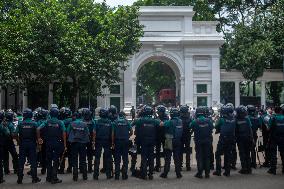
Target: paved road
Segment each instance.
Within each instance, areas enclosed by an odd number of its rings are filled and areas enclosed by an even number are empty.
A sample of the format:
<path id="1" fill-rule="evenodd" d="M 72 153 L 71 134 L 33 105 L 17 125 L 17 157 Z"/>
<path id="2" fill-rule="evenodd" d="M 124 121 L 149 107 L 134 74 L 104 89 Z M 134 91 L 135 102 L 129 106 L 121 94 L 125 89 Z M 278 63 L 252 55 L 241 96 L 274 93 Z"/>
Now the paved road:
<path id="1" fill-rule="evenodd" d="M 211 179 L 198 179 L 194 177 L 196 170 L 195 166 L 191 172 L 183 172 L 183 178 L 179 180 L 175 178 L 175 174 L 172 170 L 170 175 L 168 179 L 162 179 L 158 177 L 158 173 L 154 175 L 154 180 L 150 181 L 146 181 L 140 180 L 136 178 L 130 177 L 128 181 L 124 181 L 106 180 L 105 175 L 101 175 L 99 178 L 99 181 L 92 181 L 92 175 L 89 175 L 88 181 L 84 181 L 80 180 L 76 183 L 72 181 L 72 177 L 70 174 L 60 175 L 58 176 L 63 180 L 63 184 L 52 185 L 45 182 L 45 176 L 39 175 L 43 181 L 37 184 L 31 184 L 31 178 L 28 176 L 24 176 L 24 185 L 17 185 L 16 182 L 17 177 L 14 175 L 5 176 L 6 183 L 0 185 L 0 189 L 15 189 L 19 188 L 24 189 L 44 189 L 51 188 L 55 189 L 59 188 L 78 189 L 92 189 L 96 188 L 103 189 L 162 189 L 208 189 L 269 189 L 284 189 L 284 175 L 280 173 L 281 169 L 278 169 L 278 175 L 274 176 L 267 174 L 266 171 L 268 169 L 260 168 L 253 170 L 253 175 L 241 175 L 236 172 L 238 171 L 233 171 L 231 177 L 227 178 L 222 176 L 222 177 L 211 176 Z"/>

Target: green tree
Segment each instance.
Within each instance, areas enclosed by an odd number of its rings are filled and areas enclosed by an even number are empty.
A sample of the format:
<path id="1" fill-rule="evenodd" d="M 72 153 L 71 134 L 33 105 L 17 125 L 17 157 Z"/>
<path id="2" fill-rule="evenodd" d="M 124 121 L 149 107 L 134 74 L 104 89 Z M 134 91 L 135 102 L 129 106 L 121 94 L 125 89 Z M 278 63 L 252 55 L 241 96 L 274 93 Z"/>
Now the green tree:
<path id="1" fill-rule="evenodd" d="M 1 10 L 6 14 L 2 14 L 0 26 L 1 36 L 0 46 L 1 66 L 5 71 L 1 73 L 1 79 L 10 85 L 12 80 L 17 85 L 26 87 L 30 83 L 35 81 L 38 82 L 47 83 L 56 80 L 62 83 L 68 81 L 72 81 L 72 107 L 74 110 L 76 103 L 76 96 L 79 90 L 87 90 L 93 94 L 99 94 L 102 87 L 110 86 L 114 83 L 119 81 L 119 70 L 123 70 L 127 67 L 123 64 L 128 58 L 128 57 L 138 51 L 140 47 L 139 39 L 143 36 L 143 31 L 138 19 L 138 8 L 130 6 L 113 9 L 109 7 L 104 3 L 98 4 L 94 4 L 92 0 L 46 0 L 38 1 L 30 0 L 20 1 L 4 0 L 1 5 Z M 13 5 L 11 9 L 6 9 L 7 5 Z"/>
<path id="2" fill-rule="evenodd" d="M 161 89 L 169 88 L 171 89 L 175 89 L 175 82 L 174 82 L 176 78 L 174 73 L 172 69 L 166 64 L 162 62 L 149 62 L 139 70 L 137 77 L 137 96 L 141 96 L 144 95 L 149 102 L 152 101 L 153 97 L 157 98 L 159 93 Z"/>

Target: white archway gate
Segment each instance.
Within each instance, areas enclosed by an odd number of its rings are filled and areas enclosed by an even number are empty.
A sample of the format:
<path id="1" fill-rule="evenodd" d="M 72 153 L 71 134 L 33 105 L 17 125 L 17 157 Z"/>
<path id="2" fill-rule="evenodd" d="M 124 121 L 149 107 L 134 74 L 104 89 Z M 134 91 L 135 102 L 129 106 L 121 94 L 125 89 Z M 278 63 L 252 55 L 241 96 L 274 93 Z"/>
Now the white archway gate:
<path id="1" fill-rule="evenodd" d="M 127 109 L 132 106 L 136 106 L 136 87 L 137 73 L 143 65 L 151 61 L 161 61 L 167 63 L 173 70 L 176 76 L 176 85 L 179 91 L 181 104 L 186 104 L 192 107 L 199 105 L 202 102 L 209 106 L 213 106 L 219 103 L 220 99 L 220 77 L 219 48 L 224 42 L 222 35 L 216 32 L 216 22 L 193 22 L 192 18 L 194 14 L 192 7 L 140 7 L 141 14 L 139 18 L 141 23 L 145 26 L 144 30 L 145 34 L 141 40 L 142 46 L 140 52 L 132 56 L 127 63 L 129 67 L 124 73 L 123 86 L 124 90 L 123 97 L 123 107 Z"/>

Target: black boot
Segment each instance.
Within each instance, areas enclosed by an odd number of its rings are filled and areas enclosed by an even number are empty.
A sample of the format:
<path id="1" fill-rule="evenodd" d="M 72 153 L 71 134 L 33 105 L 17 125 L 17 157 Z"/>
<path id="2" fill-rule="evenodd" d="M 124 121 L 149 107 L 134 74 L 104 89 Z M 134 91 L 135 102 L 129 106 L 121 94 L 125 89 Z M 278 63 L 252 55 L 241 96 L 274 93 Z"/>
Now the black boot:
<path id="1" fill-rule="evenodd" d="M 119 180 L 119 176 L 120 178 L 119 174 L 115 174 L 115 180 Z"/>
<path id="2" fill-rule="evenodd" d="M 159 165 L 155 166 L 155 170 L 154 168 L 155 172 L 160 172 L 161 170 L 160 166 Z"/>
<path id="3" fill-rule="evenodd" d="M 127 172 L 123 172 L 122 175 L 122 180 L 127 180 L 128 178 Z"/>
<path id="4" fill-rule="evenodd" d="M 82 175 L 83 173 L 83 180 L 87 180 L 88 179 L 87 172 L 87 167 L 86 166 L 82 168 L 84 169 L 81 171 L 83 171 Z"/>
<path id="5" fill-rule="evenodd" d="M 159 176 L 162 178 L 167 178 L 167 173 L 163 173 Z"/>
<path id="6" fill-rule="evenodd" d="M 228 172 L 224 172 L 223 175 L 227 177 L 231 176 L 230 175 L 230 173 Z"/>
<path id="7" fill-rule="evenodd" d="M 72 173 L 72 167 L 68 167 L 67 169 L 67 173 Z"/>
<path id="8" fill-rule="evenodd" d="M 52 180 L 52 170 L 48 169 L 47 168 L 47 173 L 46 182 L 51 182 Z"/>
<path id="9" fill-rule="evenodd" d="M 248 170 L 242 169 L 238 172 L 241 174 L 248 174 Z"/>
<path id="10" fill-rule="evenodd" d="M 24 184 L 22 183 L 23 177 L 23 176 L 18 176 L 17 183 L 18 184 Z"/>
<path id="11" fill-rule="evenodd" d="M 32 179 L 32 183 L 37 183 L 41 181 L 42 180 L 37 177 L 36 177 Z"/>
<path id="12" fill-rule="evenodd" d="M 93 172 L 92 165 L 90 165 L 92 166 L 88 165 L 88 173 L 92 173 Z"/>
<path id="13" fill-rule="evenodd" d="M 176 174 L 176 175 L 178 179 L 182 178 L 182 174 L 179 172 L 177 173 Z"/>
<path id="14" fill-rule="evenodd" d="M 268 173 L 274 175 L 276 175 L 276 170 L 270 168 L 267 172 Z"/>
<path id="15" fill-rule="evenodd" d="M 54 164 L 53 168 L 52 169 L 52 177 L 51 184 L 63 183 L 62 182 L 62 180 L 58 179 L 57 174 L 57 169 L 58 171 L 57 167 L 59 167 Z"/>
<path id="16" fill-rule="evenodd" d="M 41 181 L 42 180 L 38 178 L 37 175 L 37 167 L 31 169 L 32 177 L 32 183 L 37 183 Z"/>
<path id="17" fill-rule="evenodd" d="M 221 173 L 219 171 L 215 171 L 214 170 L 213 175 L 217 176 L 221 176 Z"/>
<path id="18" fill-rule="evenodd" d="M 61 167 L 58 171 L 58 174 L 64 174 L 64 168 Z"/>
<path id="19" fill-rule="evenodd" d="M 78 169 L 79 168 L 75 167 L 73 169 L 73 181 L 78 181 Z"/>
<path id="20" fill-rule="evenodd" d="M 4 183 L 6 181 L 2 178 L 0 178 L 0 184 Z"/>
<path id="21" fill-rule="evenodd" d="M 203 178 L 202 174 L 198 173 L 194 175 L 196 176 L 194 177 L 201 179 Z"/>
<path id="22" fill-rule="evenodd" d="M 95 174 L 93 174 L 93 179 L 96 180 L 98 180 L 98 174 L 93 173 Z"/>
<path id="23" fill-rule="evenodd" d="M 42 168 L 41 170 L 41 174 L 44 175 L 46 174 L 46 168 Z"/>

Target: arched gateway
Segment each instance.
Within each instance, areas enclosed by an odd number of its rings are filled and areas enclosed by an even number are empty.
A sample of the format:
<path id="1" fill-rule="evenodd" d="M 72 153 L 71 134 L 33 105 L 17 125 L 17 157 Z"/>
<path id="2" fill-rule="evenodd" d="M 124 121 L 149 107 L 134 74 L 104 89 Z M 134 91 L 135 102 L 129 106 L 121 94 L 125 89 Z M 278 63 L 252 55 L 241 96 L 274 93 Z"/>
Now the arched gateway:
<path id="1" fill-rule="evenodd" d="M 131 57 L 127 63 L 128 67 L 126 71 L 122 73 L 123 78 L 123 82 L 119 84 L 122 92 L 118 95 L 111 94 L 111 91 L 106 91 L 106 97 L 98 97 L 98 106 L 107 106 L 112 104 L 112 99 L 120 97 L 120 108 L 128 108 L 132 106 L 136 106 L 136 86 L 137 74 L 140 68 L 145 64 L 151 61 L 161 61 L 169 65 L 175 73 L 176 79 L 176 90 L 180 97 L 180 103 L 192 106 L 204 105 L 213 106 L 220 102 L 220 63 L 219 48 L 224 42 L 222 35 L 216 32 L 216 28 L 217 22 L 194 22 L 192 19 L 194 12 L 192 7 L 174 7 L 141 7 L 139 20 L 144 27 L 144 37 L 141 39 L 142 47 L 139 52 Z"/>

